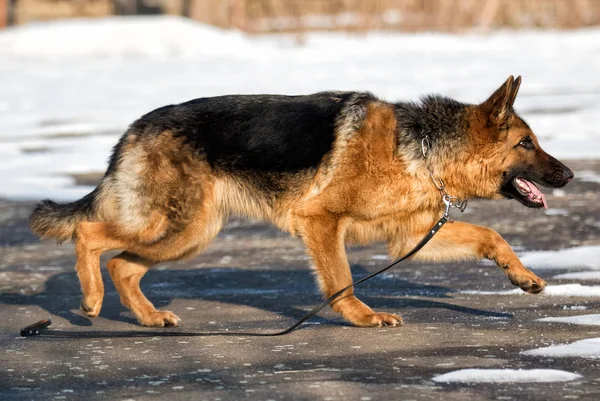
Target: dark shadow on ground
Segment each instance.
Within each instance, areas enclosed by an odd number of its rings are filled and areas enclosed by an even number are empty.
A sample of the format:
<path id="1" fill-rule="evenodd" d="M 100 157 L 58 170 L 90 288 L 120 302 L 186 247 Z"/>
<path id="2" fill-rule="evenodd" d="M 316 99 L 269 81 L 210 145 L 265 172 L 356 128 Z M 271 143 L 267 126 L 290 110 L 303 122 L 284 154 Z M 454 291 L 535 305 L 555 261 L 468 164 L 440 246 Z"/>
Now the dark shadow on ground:
<path id="1" fill-rule="evenodd" d="M 312 305 L 316 305 L 322 301 L 311 272 L 307 270 L 254 270 L 235 268 L 199 268 L 195 269 L 149 270 L 142 282 L 142 290 L 158 309 L 165 309 L 174 299 L 189 299 L 252 307 L 289 318 L 291 322 L 302 317 Z M 510 314 L 458 306 L 447 302 L 413 298 L 416 296 L 424 296 L 428 298 L 447 298 L 452 289 L 446 287 L 414 283 L 403 279 L 376 277 L 357 288 L 358 297 L 372 307 L 381 310 L 399 310 L 415 308 L 437 308 L 464 314 L 493 317 L 508 318 Z M 91 321 L 79 313 L 71 312 L 78 308 L 81 297 L 78 278 L 75 272 L 57 274 L 49 278 L 42 293 L 31 295 L 0 293 L 0 303 L 39 306 L 51 315 L 60 316 L 77 326 L 91 326 Z M 119 298 L 109 276 L 103 271 L 105 295 L 101 316 L 106 319 L 135 324 L 136 320 L 128 314 L 123 315 L 125 308 L 120 305 Z M 353 270 L 355 280 L 369 273 L 361 265 L 354 265 Z M 347 323 L 340 320 L 332 320 L 317 316 L 312 321 L 338 325 Z M 202 309 L 197 312 L 201 320 Z"/>

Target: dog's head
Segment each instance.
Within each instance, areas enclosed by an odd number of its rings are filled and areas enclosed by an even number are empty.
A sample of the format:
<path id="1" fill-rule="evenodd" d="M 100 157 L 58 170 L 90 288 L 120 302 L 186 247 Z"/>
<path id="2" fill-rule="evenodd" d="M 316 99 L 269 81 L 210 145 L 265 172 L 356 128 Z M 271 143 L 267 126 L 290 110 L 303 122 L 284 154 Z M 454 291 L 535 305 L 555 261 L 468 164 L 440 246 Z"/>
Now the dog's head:
<path id="1" fill-rule="evenodd" d="M 506 82 L 499 88 L 483 103 L 475 107 L 475 116 L 471 130 L 471 139 L 478 148 L 481 166 L 479 167 L 489 179 L 480 181 L 482 196 L 493 198 L 503 197 L 515 199 L 527 207 L 536 208 L 547 207 L 544 195 L 535 184 L 553 188 L 563 187 L 574 177 L 572 171 L 559 161 L 545 152 L 540 146 L 536 137 L 525 121 L 514 112 L 513 105 L 521 83 L 521 76 L 515 79 L 511 75 Z"/>

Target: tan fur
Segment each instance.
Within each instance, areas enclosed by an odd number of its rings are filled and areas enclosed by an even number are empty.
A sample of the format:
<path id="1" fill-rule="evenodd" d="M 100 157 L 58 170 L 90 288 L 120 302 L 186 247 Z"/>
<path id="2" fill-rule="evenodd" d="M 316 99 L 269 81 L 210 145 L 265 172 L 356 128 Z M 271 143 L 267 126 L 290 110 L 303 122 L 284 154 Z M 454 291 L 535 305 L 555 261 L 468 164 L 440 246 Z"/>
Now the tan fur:
<path id="1" fill-rule="evenodd" d="M 516 128 L 507 133 L 490 132 L 483 112 L 477 105 L 468 110 L 474 136 L 463 144 L 471 150 L 458 152 L 463 158 L 446 159 L 441 154 L 428 161 L 398 150 L 396 116 L 392 105 L 373 100 L 356 120 L 340 119 L 333 150 L 318 169 L 279 178 L 289 189 L 275 199 L 271 199 L 258 188 L 240 177 L 216 175 L 205 160 L 199 160 L 188 146 L 166 132 L 153 140 L 133 138 L 126 144 L 118 174 L 102 182 L 98 202 L 98 222 L 79 222 L 76 233 L 77 269 L 84 293 L 82 307 L 88 316 L 97 316 L 101 307 L 103 292 L 99 263 L 99 254 L 110 249 L 121 249 L 125 251 L 109 261 L 108 269 L 125 306 L 132 310 L 142 324 L 151 326 L 176 325 L 180 320 L 170 312 L 156 310 L 141 292 L 139 282 L 147 270 L 157 262 L 191 257 L 202 251 L 217 234 L 226 218 L 232 215 L 269 220 L 282 229 L 301 236 L 313 261 L 321 290 L 327 297 L 353 282 L 344 248 L 347 243 L 370 244 L 377 241 L 387 242 L 391 256 L 401 256 L 418 242 L 441 215 L 443 208 L 439 193 L 430 179 L 428 168 L 445 181 L 449 192 L 455 196 L 497 198 L 500 172 L 522 155 L 510 151 L 513 140 L 498 135 L 520 136 L 522 128 L 515 122 Z M 546 284 L 524 267 L 506 242 L 494 230 L 465 223 L 448 223 L 430 243 L 415 256 L 417 260 L 442 261 L 487 258 L 494 260 L 514 284 L 530 292 L 540 291 Z M 351 288 L 331 306 L 356 326 L 400 325 L 403 319 L 393 314 L 375 312 L 355 297 Z"/>

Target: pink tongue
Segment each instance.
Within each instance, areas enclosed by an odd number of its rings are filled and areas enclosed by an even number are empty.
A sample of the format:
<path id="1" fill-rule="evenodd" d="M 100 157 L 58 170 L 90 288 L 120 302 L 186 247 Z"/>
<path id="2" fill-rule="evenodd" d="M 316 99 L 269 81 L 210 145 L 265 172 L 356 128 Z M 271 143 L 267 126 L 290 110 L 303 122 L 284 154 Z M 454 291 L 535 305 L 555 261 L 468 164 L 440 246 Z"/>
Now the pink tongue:
<path id="1" fill-rule="evenodd" d="M 531 192 L 530 197 L 534 199 L 541 199 L 543 203 L 544 208 L 548 210 L 548 207 L 545 196 L 533 183 L 524 179 L 520 180 L 527 185 L 530 191 Z"/>

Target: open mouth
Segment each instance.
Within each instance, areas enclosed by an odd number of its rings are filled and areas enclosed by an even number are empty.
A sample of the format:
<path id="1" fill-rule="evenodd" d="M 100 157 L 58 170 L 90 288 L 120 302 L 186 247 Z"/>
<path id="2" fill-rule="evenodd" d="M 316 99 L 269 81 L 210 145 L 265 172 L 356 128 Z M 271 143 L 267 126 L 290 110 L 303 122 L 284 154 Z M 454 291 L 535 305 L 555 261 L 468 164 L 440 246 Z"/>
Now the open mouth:
<path id="1" fill-rule="evenodd" d="M 514 177 L 506 182 L 502 187 L 500 192 L 507 197 L 515 199 L 527 207 L 536 208 L 543 208 L 547 209 L 548 207 L 545 196 L 534 183 L 521 177 Z"/>

